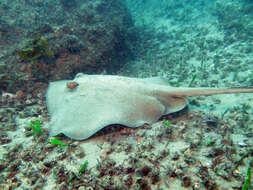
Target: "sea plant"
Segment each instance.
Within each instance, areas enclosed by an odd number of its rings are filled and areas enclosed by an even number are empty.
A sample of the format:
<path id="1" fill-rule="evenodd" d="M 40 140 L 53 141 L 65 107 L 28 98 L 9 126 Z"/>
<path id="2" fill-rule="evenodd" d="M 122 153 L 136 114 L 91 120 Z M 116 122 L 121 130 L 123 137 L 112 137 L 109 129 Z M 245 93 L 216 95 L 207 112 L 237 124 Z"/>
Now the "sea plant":
<path id="1" fill-rule="evenodd" d="M 88 164 L 88 160 L 85 160 L 78 172 L 79 176 L 80 175 L 87 169 Z"/>
<path id="2" fill-rule="evenodd" d="M 63 146 L 67 146 L 67 144 L 63 143 L 63 142 L 56 138 L 54 138 L 50 140 L 50 143 L 62 146 L 63 148 Z"/>
<path id="3" fill-rule="evenodd" d="M 216 142 L 218 139 L 213 139 L 209 140 L 206 144 L 206 146 L 213 146 Z"/>
<path id="4" fill-rule="evenodd" d="M 247 171 L 243 187 L 242 186 L 242 190 L 249 190 L 249 189 L 251 185 L 252 171 L 251 171 L 253 167 L 253 158 L 252 158 L 247 169 Z"/>
<path id="5" fill-rule="evenodd" d="M 169 129 L 171 127 L 171 123 L 169 121 L 163 120 L 163 122 Z"/>
<path id="6" fill-rule="evenodd" d="M 40 135 L 42 130 L 41 131 L 41 127 L 40 123 L 41 123 L 39 119 L 35 120 L 34 120 L 29 123 L 31 124 L 29 124 L 32 129 L 32 134 L 35 135 Z"/>
<path id="7" fill-rule="evenodd" d="M 47 56 L 45 57 L 51 56 L 54 54 L 53 51 L 48 48 L 49 44 L 48 43 L 45 39 L 43 39 L 41 35 L 38 35 L 38 36 L 27 44 L 23 49 L 18 52 L 18 54 L 23 60 L 28 61 L 32 61 L 37 59 L 43 56 Z"/>
<path id="8" fill-rule="evenodd" d="M 189 84 L 189 87 L 192 87 L 193 83 L 194 83 L 197 76 L 197 74 L 194 74 L 192 77 L 192 78 Z"/>
<path id="9" fill-rule="evenodd" d="M 241 165 L 244 159 L 249 156 L 253 153 L 253 150 L 252 150 L 250 151 L 249 151 L 241 156 L 241 158 L 237 161 L 236 161 L 232 171 L 236 170 L 237 169 L 239 165 Z"/>

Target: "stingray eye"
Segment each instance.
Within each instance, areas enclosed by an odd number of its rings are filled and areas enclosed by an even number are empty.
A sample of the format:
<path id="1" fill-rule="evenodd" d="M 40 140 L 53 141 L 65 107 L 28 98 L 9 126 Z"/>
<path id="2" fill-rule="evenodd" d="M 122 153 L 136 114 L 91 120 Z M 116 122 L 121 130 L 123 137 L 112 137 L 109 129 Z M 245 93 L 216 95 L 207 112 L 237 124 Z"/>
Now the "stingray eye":
<path id="1" fill-rule="evenodd" d="M 72 90 L 76 88 L 79 84 L 76 82 L 67 82 L 67 84 L 66 84 L 68 89 Z"/>
<path id="2" fill-rule="evenodd" d="M 86 76 L 86 74 L 82 73 L 77 73 L 75 77 L 76 78 L 80 78 Z"/>

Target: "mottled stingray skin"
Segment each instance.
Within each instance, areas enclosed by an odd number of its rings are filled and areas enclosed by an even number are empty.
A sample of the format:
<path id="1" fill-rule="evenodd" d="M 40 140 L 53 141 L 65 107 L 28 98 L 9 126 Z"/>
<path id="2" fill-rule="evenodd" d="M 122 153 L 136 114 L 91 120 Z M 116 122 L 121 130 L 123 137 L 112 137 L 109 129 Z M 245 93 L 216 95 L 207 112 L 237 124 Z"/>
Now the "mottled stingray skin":
<path id="1" fill-rule="evenodd" d="M 49 125 L 50 135 L 54 136 L 61 133 L 73 139 L 80 140 L 87 139 L 95 133 L 106 126 L 113 124 L 119 124 L 134 128 L 141 126 L 146 123 L 149 124 L 156 122 L 161 116 L 181 110 L 185 107 L 187 102 L 184 96 L 191 96 L 230 93 L 253 93 L 253 88 L 233 89 L 201 88 L 178 88 L 169 86 L 167 81 L 161 78 L 157 77 L 141 79 L 109 75 L 87 75 L 78 73 L 73 81 L 79 85 L 71 90 L 65 85 L 72 80 L 59 81 L 50 83 L 47 93 L 47 106 L 51 119 Z"/>

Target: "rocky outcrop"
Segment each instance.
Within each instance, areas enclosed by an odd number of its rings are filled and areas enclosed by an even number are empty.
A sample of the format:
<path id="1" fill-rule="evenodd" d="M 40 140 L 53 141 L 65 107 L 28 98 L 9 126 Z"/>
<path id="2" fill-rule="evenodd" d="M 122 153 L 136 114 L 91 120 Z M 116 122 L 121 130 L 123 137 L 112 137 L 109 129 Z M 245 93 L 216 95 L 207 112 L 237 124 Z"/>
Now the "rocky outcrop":
<path id="1" fill-rule="evenodd" d="M 0 45 L 7 50 L 0 57 L 1 61 L 0 68 L 1 77 L 0 88 L 4 90 L 14 91 L 25 87 L 28 82 L 30 87 L 35 82 L 45 82 L 63 79 L 71 79 L 77 72 L 92 73 L 99 73 L 103 72 L 112 73 L 121 67 L 126 59 L 130 58 L 131 52 L 132 42 L 136 41 L 131 18 L 125 6 L 118 0 L 73 1 L 70 6 L 69 1 L 62 0 L 58 1 L 51 0 L 34 2 L 28 0 L 24 1 L 14 1 L 10 3 L 1 2 L 0 7 L 0 12 L 6 15 L 16 15 L 11 19 L 5 19 L 5 26 L 9 26 L 6 30 L 0 28 L 2 37 Z M 12 31 L 11 35 L 8 31 Z"/>

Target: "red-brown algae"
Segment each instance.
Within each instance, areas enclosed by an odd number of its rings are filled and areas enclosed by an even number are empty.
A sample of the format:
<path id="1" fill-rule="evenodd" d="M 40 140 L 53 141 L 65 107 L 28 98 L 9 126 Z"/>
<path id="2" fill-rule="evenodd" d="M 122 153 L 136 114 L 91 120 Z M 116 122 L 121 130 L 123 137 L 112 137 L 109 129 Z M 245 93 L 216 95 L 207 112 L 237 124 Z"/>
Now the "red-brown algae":
<path id="1" fill-rule="evenodd" d="M 66 85 L 68 89 L 73 90 L 79 85 L 77 82 L 73 81 L 71 82 L 67 82 Z"/>

